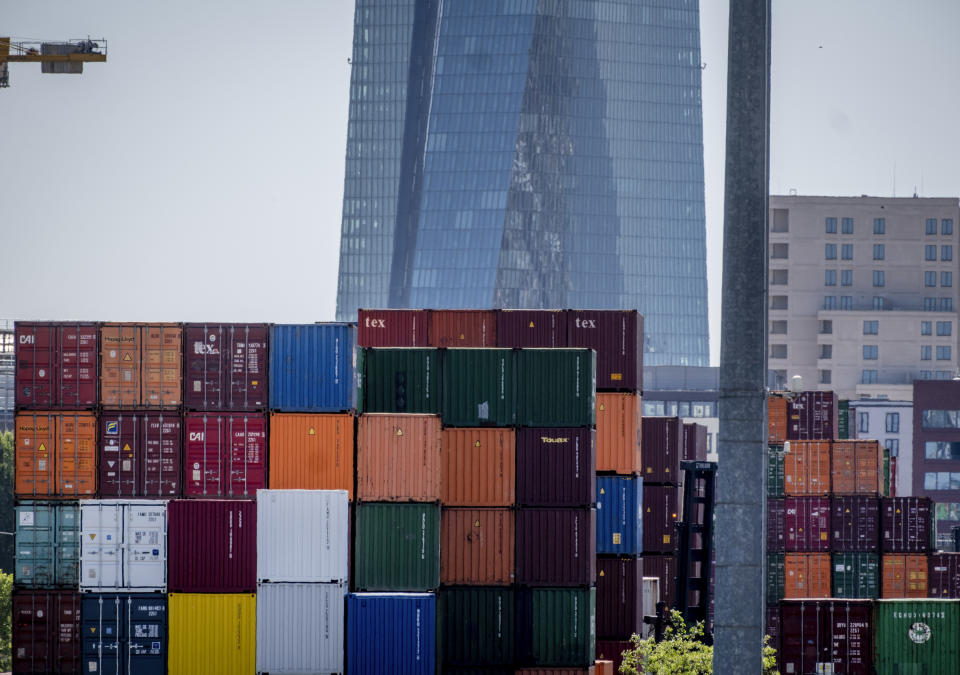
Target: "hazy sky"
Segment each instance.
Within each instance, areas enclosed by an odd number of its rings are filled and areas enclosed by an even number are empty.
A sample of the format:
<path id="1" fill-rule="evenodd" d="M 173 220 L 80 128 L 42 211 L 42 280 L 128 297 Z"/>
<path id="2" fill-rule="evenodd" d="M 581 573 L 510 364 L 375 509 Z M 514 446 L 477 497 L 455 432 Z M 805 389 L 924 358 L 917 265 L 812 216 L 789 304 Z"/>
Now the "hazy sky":
<path id="1" fill-rule="evenodd" d="M 353 0 L 201 0 L 146 3 L 127 0 L 0 0 L 0 35 L 55 40 L 90 36 L 109 39 L 109 62 L 87 65 L 82 76 L 42 75 L 36 64 L 11 64 L 11 88 L 0 91 L 0 223 L 6 255 L 0 317 L 32 319 L 311 321 L 334 319 L 352 32 Z M 774 0 L 771 192 L 840 195 L 892 195 L 957 196 L 960 192 L 960 92 L 955 79 L 960 67 L 960 2 L 951 0 Z M 718 361 L 721 264 L 727 0 L 701 0 L 705 166 L 712 361 Z"/>

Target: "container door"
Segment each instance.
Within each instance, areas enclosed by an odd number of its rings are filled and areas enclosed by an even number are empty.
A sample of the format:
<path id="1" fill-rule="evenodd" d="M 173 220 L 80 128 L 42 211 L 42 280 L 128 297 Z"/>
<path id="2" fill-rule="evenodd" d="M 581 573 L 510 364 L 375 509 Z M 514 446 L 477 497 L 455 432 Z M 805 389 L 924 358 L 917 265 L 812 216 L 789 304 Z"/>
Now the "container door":
<path id="1" fill-rule="evenodd" d="M 58 494 L 65 496 L 79 496 L 92 497 L 96 494 L 97 470 L 96 452 L 97 424 L 95 415 L 91 413 L 68 413 L 58 417 L 57 428 L 57 476 Z"/>
<path id="2" fill-rule="evenodd" d="M 223 385 L 227 409 L 248 411 L 267 409 L 267 327 L 260 325 L 229 326 L 228 333 L 229 343 L 228 362 L 225 369 L 225 380 Z"/>
<path id="3" fill-rule="evenodd" d="M 100 403 L 106 406 L 128 407 L 140 405 L 141 357 L 141 327 L 132 324 L 120 325 L 103 325 L 101 329 L 100 364 L 101 377 L 100 388 Z"/>
<path id="4" fill-rule="evenodd" d="M 182 362 L 181 328 L 174 324 L 160 324 L 143 327 L 143 392 L 142 401 L 143 405 L 155 408 L 179 406 L 181 402 Z"/>
<path id="5" fill-rule="evenodd" d="M 80 521 L 79 506 L 75 503 L 66 503 L 58 505 L 56 523 L 56 549 L 55 574 L 57 586 L 75 588 L 79 585 L 80 531 Z"/>
<path id="6" fill-rule="evenodd" d="M 198 414 L 185 416 L 185 467 L 184 494 L 191 496 L 220 496 L 223 492 L 223 482 L 222 473 L 228 448 L 226 441 L 223 417 Z"/>
<path id="7" fill-rule="evenodd" d="M 149 497 L 174 497 L 180 494 L 181 476 L 180 461 L 182 442 L 181 419 L 177 414 L 145 415 L 143 420 L 140 464 L 141 470 L 138 476 L 138 494 Z"/>
<path id="8" fill-rule="evenodd" d="M 125 650 L 125 667 L 123 672 L 141 675 L 166 675 L 166 625 L 167 603 L 164 595 L 153 596 L 143 596 L 127 597 L 124 602 Z"/>
<path id="9" fill-rule="evenodd" d="M 123 672 L 120 659 L 122 652 L 121 640 L 123 630 L 120 624 L 122 596 L 102 594 L 84 596 L 82 603 L 82 621 L 81 625 L 82 645 L 82 673 L 92 675 L 118 674 Z"/>
<path id="10" fill-rule="evenodd" d="M 132 589 L 150 589 L 165 590 L 166 583 L 166 504 L 136 503 L 125 506 L 125 552 L 124 571 L 125 585 Z"/>
<path id="11" fill-rule="evenodd" d="M 97 403 L 97 382 L 98 370 L 97 349 L 98 329 L 95 324 L 66 325 L 61 328 L 60 341 L 60 358 L 58 402 L 65 408 L 89 408 Z"/>
<path id="12" fill-rule="evenodd" d="M 15 402 L 17 407 L 46 409 L 53 408 L 56 402 L 56 393 L 55 388 L 58 359 L 56 331 L 55 327 L 49 324 L 17 323 L 15 327 L 16 343 L 16 383 Z"/>
<path id="13" fill-rule="evenodd" d="M 16 416 L 15 425 L 16 429 L 15 474 L 16 478 L 15 491 L 17 497 L 28 498 L 54 494 L 55 486 L 55 474 L 54 470 L 56 431 L 56 417 L 51 414 L 38 414 L 22 413 Z"/>
<path id="14" fill-rule="evenodd" d="M 266 488 L 266 449 L 267 445 L 265 417 L 259 416 L 237 415 L 226 418 L 226 431 L 229 444 L 229 452 L 224 473 L 228 480 L 227 492 L 230 496 L 255 498 L 257 490 Z"/>
<path id="15" fill-rule="evenodd" d="M 102 589 L 121 588 L 123 583 L 122 566 L 122 531 L 121 506 L 117 504 L 94 503 L 81 505 L 81 572 L 80 589 L 94 591 Z"/>
<path id="16" fill-rule="evenodd" d="M 100 443 L 101 451 L 99 475 L 101 495 L 105 497 L 131 497 L 137 495 L 136 484 L 137 471 L 140 460 L 139 448 L 141 432 L 141 415 L 103 413 L 101 417 L 101 432 Z"/>
<path id="17" fill-rule="evenodd" d="M 16 572 L 15 576 L 17 585 L 28 587 L 50 586 L 54 584 L 54 555 L 55 521 L 54 507 L 47 504 L 29 504 L 16 507 L 17 521 L 16 525 L 15 558 Z"/>
<path id="18" fill-rule="evenodd" d="M 230 358 L 230 346 L 224 342 L 225 331 L 220 324 L 187 325 L 184 330 L 184 352 L 186 380 L 184 384 L 184 402 L 188 409 L 211 411 L 224 409 L 224 394 L 222 387 L 224 360 Z"/>

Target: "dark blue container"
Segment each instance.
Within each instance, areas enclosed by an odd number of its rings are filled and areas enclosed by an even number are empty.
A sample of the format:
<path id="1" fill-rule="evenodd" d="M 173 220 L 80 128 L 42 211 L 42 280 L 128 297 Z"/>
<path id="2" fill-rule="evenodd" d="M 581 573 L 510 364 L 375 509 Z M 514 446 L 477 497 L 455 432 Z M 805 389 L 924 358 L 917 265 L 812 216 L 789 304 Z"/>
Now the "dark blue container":
<path id="1" fill-rule="evenodd" d="M 271 326 L 269 381 L 270 410 L 288 412 L 337 412 L 355 409 L 357 388 L 356 367 L 356 325 L 344 323 L 324 323 L 326 324 L 277 325 Z"/>
<path id="2" fill-rule="evenodd" d="M 642 514 L 643 500 L 642 495 L 643 483 L 642 478 L 634 476 L 601 476 L 596 478 L 597 518 L 597 553 L 634 556 L 642 553 Z"/>
<path id="3" fill-rule="evenodd" d="M 347 672 L 353 675 L 380 675 L 386 673 L 397 675 L 433 675 L 436 671 L 436 595 L 431 593 L 352 593 L 347 596 L 346 631 L 347 653 Z"/>
<path id="4" fill-rule="evenodd" d="M 139 675 L 162 675 L 166 674 L 168 644 L 167 621 L 168 600 L 165 594 L 109 594 L 84 594 L 81 607 L 82 673 L 101 675 L 105 673 L 135 673 Z"/>

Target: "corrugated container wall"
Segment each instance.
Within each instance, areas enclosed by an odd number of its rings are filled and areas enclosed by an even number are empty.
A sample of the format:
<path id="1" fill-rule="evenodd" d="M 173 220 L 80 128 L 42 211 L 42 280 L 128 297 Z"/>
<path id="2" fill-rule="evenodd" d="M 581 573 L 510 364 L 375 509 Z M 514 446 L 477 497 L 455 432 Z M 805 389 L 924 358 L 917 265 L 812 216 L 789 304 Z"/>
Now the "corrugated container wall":
<path id="1" fill-rule="evenodd" d="M 365 412 L 440 414 L 442 406 L 441 391 L 441 351 L 434 349 L 376 349 L 364 348 L 358 352 L 358 410 Z"/>
<path id="2" fill-rule="evenodd" d="M 324 414 L 271 413 L 269 429 L 269 485 L 271 489 L 304 489 L 347 490 L 349 498 L 353 499 L 355 418 L 352 413 Z"/>
<path id="3" fill-rule="evenodd" d="M 406 591 L 433 590 L 439 586 L 440 566 L 440 507 L 436 504 L 388 504 L 366 503 L 355 507 L 354 573 L 351 586 L 360 590 Z"/>
<path id="4" fill-rule="evenodd" d="M 521 665 L 534 666 L 592 666 L 595 659 L 595 624 L 596 588 L 561 589 L 557 588 L 519 588 L 517 592 L 517 660 Z"/>
<path id="5" fill-rule="evenodd" d="M 182 417 L 175 413 L 158 411 L 145 412 L 105 411 L 100 414 L 99 493 L 101 497 L 137 497 L 168 498 L 180 496 L 182 490 Z"/>
<path id="6" fill-rule="evenodd" d="M 515 398 L 516 374 L 516 351 L 505 349 L 448 349 L 443 356 L 442 379 L 442 415 L 444 426 L 461 427 L 495 426 L 508 427 L 515 425 L 517 407 Z"/>
<path id="7" fill-rule="evenodd" d="M 693 423 L 685 423 L 683 428 L 684 438 L 684 442 L 683 460 L 692 461 L 707 461 L 707 427 L 705 426 Z"/>
<path id="8" fill-rule="evenodd" d="M 517 502 L 523 506 L 592 506 L 596 500 L 595 465 L 595 430 L 581 426 L 581 428 L 521 428 L 517 433 L 516 468 Z"/>
<path id="9" fill-rule="evenodd" d="M 516 542 L 517 580 L 520 584 L 544 586 L 579 586 L 594 585 L 596 578 L 596 512 L 591 509 L 561 508 L 530 508 L 517 511 Z"/>
<path id="10" fill-rule="evenodd" d="M 830 457 L 831 442 L 827 441 L 791 441 L 785 445 L 784 468 L 784 491 L 787 496 L 828 496 L 831 488 L 830 483 L 831 466 Z"/>
<path id="11" fill-rule="evenodd" d="M 583 347 L 593 349 L 597 354 L 597 390 L 640 392 L 642 388 L 643 317 L 635 310 L 570 310 L 568 318 L 568 344 L 572 347 Z"/>
<path id="12" fill-rule="evenodd" d="M 74 591 L 15 591 L 11 598 L 12 614 L 10 619 L 12 627 L 12 667 L 14 673 L 28 673 L 40 675 L 74 674 L 81 671 L 81 595 Z"/>
<path id="13" fill-rule="evenodd" d="M 596 468 L 597 472 L 611 472 L 623 475 L 638 474 L 642 472 L 641 441 L 641 395 L 634 393 L 620 393 L 598 392 L 596 396 L 596 407 L 597 457 Z"/>
<path id="14" fill-rule="evenodd" d="M 875 439 L 870 441 L 837 441 L 833 443 L 833 452 L 831 477 L 833 494 L 857 494 L 880 495 L 884 494 L 883 467 L 883 450 Z"/>
<path id="15" fill-rule="evenodd" d="M 766 602 L 768 606 L 776 606 L 778 602 L 784 598 L 785 594 L 785 553 L 781 552 L 768 552 L 766 559 L 765 572 Z"/>
<path id="16" fill-rule="evenodd" d="M 271 326 L 270 342 L 269 397 L 271 410 L 281 412 L 341 412 L 356 408 L 356 328 L 355 324 L 328 323 L 324 324 L 278 325 Z"/>
<path id="17" fill-rule="evenodd" d="M 444 508 L 441 513 L 441 536 L 440 543 L 441 557 L 440 580 L 442 584 L 464 585 L 508 586 L 515 581 L 515 510 L 502 508 L 486 509 L 454 508 Z"/>
<path id="18" fill-rule="evenodd" d="M 683 423 L 679 417 L 644 417 L 642 421 L 643 465 L 643 481 L 654 483 L 679 484 L 680 478 L 679 465 L 683 450 Z"/>
<path id="19" fill-rule="evenodd" d="M 564 310 L 497 310 L 497 346 L 508 348 L 564 348 L 568 346 L 567 335 L 567 325 L 568 313 Z"/>
<path id="20" fill-rule="evenodd" d="M 157 408 L 176 408 L 182 404 L 182 327 L 176 324 L 147 324 L 142 327 L 142 342 L 141 404 L 146 407 Z"/>
<path id="21" fill-rule="evenodd" d="M 935 598 L 948 598 L 955 599 L 960 598 L 960 553 L 936 553 L 929 556 L 929 596 Z"/>
<path id="22" fill-rule="evenodd" d="M 226 593 L 204 594 L 171 593 L 169 597 L 169 628 L 170 636 L 169 675 L 218 675 L 230 673 L 254 673 L 256 666 L 256 598 L 254 594 L 230 594 Z"/>
<path id="23" fill-rule="evenodd" d="M 457 347 L 493 347 L 497 346 L 496 312 L 492 310 L 431 310 L 430 346 L 446 348 Z"/>
<path id="24" fill-rule="evenodd" d="M 672 606 L 675 601 L 675 589 L 677 569 L 677 557 L 672 554 L 665 555 L 657 554 L 646 555 L 642 557 L 645 576 L 656 576 L 660 581 L 660 601 L 666 602 L 668 606 Z"/>
<path id="25" fill-rule="evenodd" d="M 59 344 L 59 352 L 60 360 L 57 373 L 58 381 L 56 399 L 60 406 L 67 409 L 89 409 L 97 404 L 98 370 L 98 344 L 99 332 L 96 324 L 91 323 L 83 324 L 65 324 L 60 327 Z"/>
<path id="26" fill-rule="evenodd" d="M 392 593 L 352 593 L 347 596 L 346 656 L 348 673 L 352 675 L 382 675 L 387 672 L 396 675 L 432 675 L 437 671 L 436 656 L 436 595 L 426 593 L 396 594 Z"/>
<path id="27" fill-rule="evenodd" d="M 31 588 L 55 587 L 76 588 L 79 583 L 80 536 L 79 527 L 79 508 L 77 502 L 46 502 L 24 501 L 15 506 L 16 522 L 14 556 L 15 562 L 14 573 L 16 586 Z"/>
<path id="28" fill-rule="evenodd" d="M 441 423 L 439 417 L 430 415 L 363 414 L 359 417 L 357 435 L 357 499 L 363 501 L 417 501 L 424 502 L 439 501 L 441 494 Z"/>
<path id="29" fill-rule="evenodd" d="M 451 429 L 442 430 L 441 479 L 441 501 L 446 506 L 512 506 L 516 500 L 516 435 L 513 429 L 489 428 Z"/>
<path id="30" fill-rule="evenodd" d="M 875 552 L 879 551 L 880 531 L 880 518 L 879 501 L 876 497 L 862 496 L 842 496 L 831 499 L 831 518 L 832 544 L 835 551 L 848 552 Z"/>
<path id="31" fill-rule="evenodd" d="M 884 553 L 881 561 L 882 575 L 881 598 L 927 598 L 929 593 L 928 574 L 928 560 L 926 554 L 906 554 Z"/>
<path id="32" fill-rule="evenodd" d="M 785 550 L 792 552 L 827 552 L 831 550 L 830 527 L 830 499 L 821 497 L 787 497 L 785 501 L 785 531 L 786 535 Z"/>
<path id="33" fill-rule="evenodd" d="M 142 333 L 140 325 L 132 324 L 105 323 L 100 326 L 100 402 L 104 407 L 128 408 L 142 405 L 141 390 L 142 370 L 141 366 L 142 352 Z"/>
<path id="34" fill-rule="evenodd" d="M 16 355 L 15 402 L 18 409 L 86 409 L 97 405 L 98 352 L 99 327 L 93 323 L 16 322 L 14 330 Z"/>
<path id="35" fill-rule="evenodd" d="M 874 607 L 874 666 L 879 675 L 892 675 L 902 673 L 955 673 L 960 656 L 960 640 L 956 639 L 960 631 L 960 602 L 949 600 L 878 600 Z"/>
<path id="36" fill-rule="evenodd" d="M 833 571 L 832 576 L 832 585 L 833 597 L 842 598 L 876 598 L 880 596 L 880 563 L 879 556 L 874 553 L 833 553 L 832 558 Z"/>
<path id="37" fill-rule="evenodd" d="M 265 411 L 268 404 L 267 388 L 268 344 L 269 327 L 265 324 L 194 324 L 184 325 L 184 357 L 185 363 L 184 404 L 187 409 L 205 411 Z"/>
<path id="38" fill-rule="evenodd" d="M 256 591 L 256 542 L 257 544 L 256 503 L 245 500 L 178 500 L 169 502 L 169 584 L 171 591 L 191 593 L 242 593 Z"/>
<path id="39" fill-rule="evenodd" d="M 815 601 L 785 601 L 781 607 L 781 651 L 778 665 L 787 673 L 843 673 L 847 675 L 870 675 L 873 649 L 872 602 L 862 600 L 836 601 Z"/>
<path id="40" fill-rule="evenodd" d="M 513 588 L 445 587 L 440 590 L 438 618 L 441 624 L 438 631 L 441 641 L 445 674 L 459 666 L 488 667 L 509 666 L 513 664 L 515 651 L 515 593 Z"/>
<path id="41" fill-rule="evenodd" d="M 643 549 L 642 525 L 643 519 L 643 480 L 635 476 L 601 476 L 596 478 L 597 554 L 630 555 L 639 555 Z"/>
<path id="42" fill-rule="evenodd" d="M 627 639 L 634 633 L 641 633 L 643 626 L 643 564 L 641 559 L 636 557 L 598 557 L 597 563 L 596 604 L 596 630 L 598 638 Z"/>
<path id="43" fill-rule="evenodd" d="M 421 310 L 359 309 L 358 314 L 358 346 L 363 347 L 429 347 L 430 310 Z"/>
<path id="44" fill-rule="evenodd" d="M 95 497 L 97 486 L 96 436 L 96 418 L 94 413 L 80 412 L 44 413 L 38 412 L 24 412 L 15 416 L 16 442 L 15 460 L 16 466 L 15 493 L 18 498 L 40 498 L 49 497 L 66 498 Z"/>
<path id="45" fill-rule="evenodd" d="M 767 484 L 767 497 L 784 497 L 785 467 L 784 447 L 781 445 L 772 445 L 768 447 Z"/>
<path id="46" fill-rule="evenodd" d="M 256 667 L 258 673 L 285 674 L 318 673 L 344 673 L 344 623 L 346 587 L 344 583 L 265 583 L 258 585 L 256 601 Z"/>
<path id="47" fill-rule="evenodd" d="M 56 495 L 64 497 L 94 497 L 97 492 L 97 423 L 95 414 L 83 412 L 64 412 L 57 415 L 56 444 Z"/>
<path id="48" fill-rule="evenodd" d="M 601 660 L 608 659 L 613 661 L 615 673 L 619 673 L 620 666 L 623 660 L 622 653 L 633 648 L 632 643 L 628 641 L 620 641 L 596 640 L 596 658 Z"/>
<path id="49" fill-rule="evenodd" d="M 896 497 L 880 499 L 881 521 L 881 544 L 883 552 L 926 552 L 930 550 L 933 512 L 930 499 L 925 497 Z"/>
<path id="50" fill-rule="evenodd" d="M 676 524 L 679 513 L 679 488 L 672 486 L 660 486 L 647 483 L 644 487 L 642 495 L 643 501 L 643 526 L 642 539 L 644 552 L 659 553 L 673 553 L 677 547 L 677 539 Z"/>
<path id="51" fill-rule="evenodd" d="M 787 553 L 784 558 L 785 576 L 784 597 L 789 599 L 798 598 L 825 598 L 830 597 L 831 591 L 830 553 Z"/>
<path id="52" fill-rule="evenodd" d="M 838 412 L 838 396 L 832 391 L 805 391 L 789 400 L 787 408 L 787 440 L 834 440 L 836 436 Z"/>
<path id="53" fill-rule="evenodd" d="M 55 495 L 56 481 L 55 475 L 56 439 L 56 415 L 49 413 L 20 413 L 15 416 L 15 467 L 15 494 L 17 498 L 41 498 Z"/>
<path id="54" fill-rule="evenodd" d="M 768 443 L 782 445 L 787 438 L 787 399 L 777 396 L 768 396 Z"/>
<path id="55" fill-rule="evenodd" d="M 254 499 L 258 489 L 266 488 L 267 446 L 267 428 L 265 415 L 258 413 L 189 413 L 184 416 L 185 438 L 185 470 L 184 497 L 215 498 L 223 497 Z"/>
<path id="56" fill-rule="evenodd" d="M 139 675 L 165 675 L 167 671 L 168 639 L 168 604 L 166 595 L 162 594 L 85 594 L 82 600 L 81 627 L 83 638 L 83 673 L 135 673 Z"/>
<path id="57" fill-rule="evenodd" d="M 517 419 L 519 426 L 538 427 L 578 427 L 595 425 L 596 405 L 596 355 L 592 352 L 580 349 L 527 349 L 517 352 L 518 376 L 517 394 L 519 411 Z"/>
<path id="58" fill-rule="evenodd" d="M 117 591 L 160 592 L 167 590 L 167 529 L 168 523 L 167 502 L 156 500 L 85 500 L 80 503 L 80 522 L 81 538 L 80 561 L 81 567 L 80 590 L 92 592 L 113 592 Z"/>
<path id="59" fill-rule="evenodd" d="M 767 525 L 767 550 L 771 552 L 776 551 L 784 551 L 786 546 L 786 526 L 785 499 L 778 499 L 768 498 L 766 501 Z"/>

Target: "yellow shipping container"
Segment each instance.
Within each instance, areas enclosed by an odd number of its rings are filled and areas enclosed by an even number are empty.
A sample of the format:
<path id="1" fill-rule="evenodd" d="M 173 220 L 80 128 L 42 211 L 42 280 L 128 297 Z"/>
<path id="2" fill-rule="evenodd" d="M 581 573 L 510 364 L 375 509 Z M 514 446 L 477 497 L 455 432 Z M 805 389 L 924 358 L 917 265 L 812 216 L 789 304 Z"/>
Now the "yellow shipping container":
<path id="1" fill-rule="evenodd" d="M 254 594 L 205 594 L 171 593 L 169 597 L 169 637 L 170 641 L 168 672 L 172 675 L 235 675 L 254 674 L 256 666 L 256 600 Z"/>

